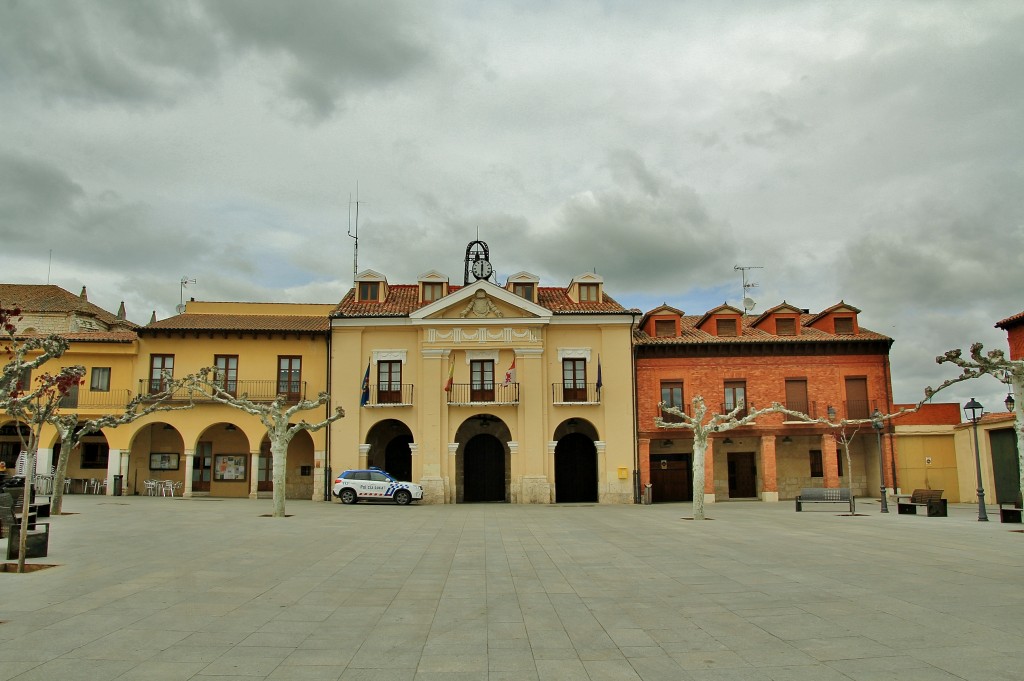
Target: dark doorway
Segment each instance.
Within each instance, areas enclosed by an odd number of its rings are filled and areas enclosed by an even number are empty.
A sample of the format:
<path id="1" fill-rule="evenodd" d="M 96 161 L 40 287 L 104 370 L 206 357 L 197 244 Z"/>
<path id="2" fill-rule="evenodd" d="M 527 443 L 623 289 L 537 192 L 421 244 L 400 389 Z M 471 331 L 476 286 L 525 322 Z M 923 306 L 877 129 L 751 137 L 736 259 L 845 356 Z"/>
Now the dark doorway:
<path id="1" fill-rule="evenodd" d="M 728 457 L 728 488 L 729 498 L 751 498 L 756 497 L 756 465 L 755 452 L 729 452 Z"/>
<path id="2" fill-rule="evenodd" d="M 996 503 L 1014 504 L 1020 497 L 1019 460 L 1017 450 L 1016 433 L 1012 428 L 989 431 L 989 438 L 993 471 L 995 482 Z"/>
<path id="3" fill-rule="evenodd" d="M 502 502 L 506 500 L 505 491 L 505 451 L 501 442 L 494 436 L 487 434 L 478 434 L 467 442 L 464 449 L 464 487 L 463 502 Z"/>
<path id="4" fill-rule="evenodd" d="M 656 503 L 667 502 L 692 501 L 692 485 L 691 454 L 667 454 L 659 455 L 652 453 L 650 457 L 650 480 L 652 487 L 652 501 Z"/>
<path id="5" fill-rule="evenodd" d="M 555 450 L 555 495 L 556 503 L 570 503 L 593 502 L 598 501 L 597 482 L 598 477 L 596 449 L 591 439 L 579 433 L 571 433 L 560 439 Z"/>
<path id="6" fill-rule="evenodd" d="M 400 481 L 412 481 L 411 451 L 409 445 L 412 441 L 412 437 L 408 435 L 399 435 L 389 441 L 385 449 L 384 470 Z"/>

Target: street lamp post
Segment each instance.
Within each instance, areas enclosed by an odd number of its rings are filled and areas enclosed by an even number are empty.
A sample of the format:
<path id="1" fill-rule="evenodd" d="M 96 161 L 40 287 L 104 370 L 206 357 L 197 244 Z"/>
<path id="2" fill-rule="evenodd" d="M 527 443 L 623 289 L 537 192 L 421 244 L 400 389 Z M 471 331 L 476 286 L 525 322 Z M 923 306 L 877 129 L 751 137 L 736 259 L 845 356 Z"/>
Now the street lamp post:
<path id="1" fill-rule="evenodd" d="M 972 397 L 970 401 L 964 405 L 964 410 L 965 414 L 970 414 L 966 417 L 973 423 L 975 464 L 976 468 L 977 492 L 979 510 L 978 513 L 978 522 L 984 522 L 988 521 L 985 505 L 985 494 L 983 486 L 980 458 L 978 431 L 978 423 L 983 413 L 983 406 Z"/>
<path id="2" fill-rule="evenodd" d="M 881 435 L 884 425 L 881 412 L 876 408 L 872 415 L 872 427 L 876 432 L 877 443 L 879 456 L 880 487 L 881 513 L 889 513 L 887 502 L 884 475 L 884 457 L 882 447 Z"/>

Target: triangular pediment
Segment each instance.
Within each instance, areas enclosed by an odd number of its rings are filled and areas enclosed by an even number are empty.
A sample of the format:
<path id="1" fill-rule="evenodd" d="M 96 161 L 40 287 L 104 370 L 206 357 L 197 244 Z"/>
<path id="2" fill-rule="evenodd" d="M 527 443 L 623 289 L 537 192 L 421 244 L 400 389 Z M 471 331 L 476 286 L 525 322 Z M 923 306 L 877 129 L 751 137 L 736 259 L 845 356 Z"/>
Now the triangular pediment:
<path id="1" fill-rule="evenodd" d="M 436 270 L 430 270 L 419 275 L 418 280 L 420 282 L 428 282 L 432 283 L 441 282 L 448 282 L 449 278 L 442 273 Z"/>
<path id="2" fill-rule="evenodd" d="M 443 319 L 473 321 L 481 321 L 497 319 L 550 319 L 552 312 L 485 280 L 479 280 L 456 291 L 441 299 L 421 308 L 409 315 L 411 320 L 436 320 Z"/>

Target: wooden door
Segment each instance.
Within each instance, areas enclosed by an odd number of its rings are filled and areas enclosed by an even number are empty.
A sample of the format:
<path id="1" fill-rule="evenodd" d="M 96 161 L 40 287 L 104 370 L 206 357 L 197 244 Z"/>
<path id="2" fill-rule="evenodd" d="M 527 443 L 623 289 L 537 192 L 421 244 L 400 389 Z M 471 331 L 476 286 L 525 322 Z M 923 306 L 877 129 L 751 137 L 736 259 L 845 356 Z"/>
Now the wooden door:
<path id="1" fill-rule="evenodd" d="M 728 457 L 728 489 L 730 498 L 751 498 L 756 497 L 756 463 L 755 452 L 729 452 Z"/>

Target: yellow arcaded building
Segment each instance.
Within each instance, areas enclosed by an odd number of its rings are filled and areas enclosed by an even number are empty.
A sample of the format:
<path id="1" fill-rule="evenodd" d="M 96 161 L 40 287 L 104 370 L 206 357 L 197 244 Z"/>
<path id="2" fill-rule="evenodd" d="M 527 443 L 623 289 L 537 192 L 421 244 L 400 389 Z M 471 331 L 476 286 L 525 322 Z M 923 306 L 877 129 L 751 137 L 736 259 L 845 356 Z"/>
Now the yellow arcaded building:
<path id="1" fill-rule="evenodd" d="M 455 286 L 438 271 L 428 271 L 411 283 L 392 283 L 381 273 L 369 269 L 358 274 L 354 286 L 330 314 L 331 382 L 334 405 L 345 407 L 346 417 L 331 425 L 329 466 L 335 475 L 346 469 L 376 466 L 423 486 L 425 503 L 501 502 L 546 504 L 556 502 L 633 503 L 635 449 L 631 333 L 638 311 L 626 310 L 605 293 L 603 279 L 592 272 L 575 277 L 565 286 L 542 286 L 538 277 L 523 271 L 500 283 L 495 282 L 488 246 L 478 240 L 466 248 L 464 281 Z"/>

